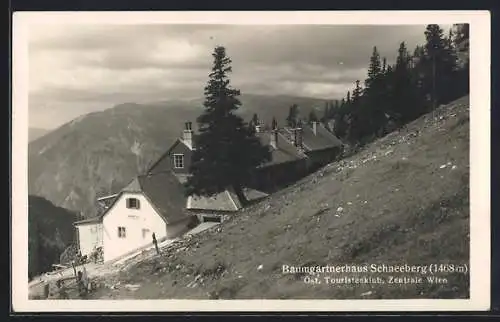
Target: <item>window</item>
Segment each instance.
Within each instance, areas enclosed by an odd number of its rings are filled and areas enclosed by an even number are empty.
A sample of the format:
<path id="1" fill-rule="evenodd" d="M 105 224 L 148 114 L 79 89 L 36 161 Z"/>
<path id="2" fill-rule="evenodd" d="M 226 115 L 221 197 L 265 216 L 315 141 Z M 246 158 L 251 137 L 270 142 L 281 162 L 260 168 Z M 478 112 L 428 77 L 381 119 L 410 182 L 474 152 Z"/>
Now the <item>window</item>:
<path id="1" fill-rule="evenodd" d="M 182 154 L 174 154 L 174 160 L 173 158 L 174 164 L 174 168 L 184 168 L 184 155 Z"/>
<path id="2" fill-rule="evenodd" d="M 138 199 L 134 198 L 128 198 L 127 201 L 127 208 L 132 209 L 139 209 L 140 207 L 140 203 Z"/>
<path id="3" fill-rule="evenodd" d="M 151 230 L 143 228 L 142 230 L 142 234 L 143 238 L 144 239 L 148 238 L 150 234 L 149 235 L 150 231 Z"/>
<path id="4" fill-rule="evenodd" d="M 121 238 L 126 238 L 126 231 L 125 227 L 118 227 L 118 237 Z"/>
<path id="5" fill-rule="evenodd" d="M 221 222 L 221 218 L 218 216 L 203 216 L 203 217 L 202 221 L 205 222 L 216 222 L 220 223 Z"/>

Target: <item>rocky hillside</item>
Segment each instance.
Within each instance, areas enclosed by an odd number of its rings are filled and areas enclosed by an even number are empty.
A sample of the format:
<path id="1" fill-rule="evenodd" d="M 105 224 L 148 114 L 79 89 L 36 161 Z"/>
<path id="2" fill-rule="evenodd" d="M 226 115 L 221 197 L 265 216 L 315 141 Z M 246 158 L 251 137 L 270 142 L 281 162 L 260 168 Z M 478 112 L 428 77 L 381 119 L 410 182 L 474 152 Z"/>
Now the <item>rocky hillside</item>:
<path id="1" fill-rule="evenodd" d="M 245 210 L 233 219 L 200 234 L 163 249 L 162 256 L 132 261 L 112 276 L 100 281 L 100 288 L 93 294 L 93 298 L 112 299 L 132 298 L 137 299 L 175 298 L 180 299 L 269 299 L 416 298 L 466 298 L 470 295 L 468 274 L 439 272 L 434 276 L 442 279 L 426 279 L 432 274 L 408 273 L 335 272 L 313 275 L 305 273 L 286 274 L 282 266 L 311 267 L 330 265 L 367 267 L 398 264 L 419 265 L 450 263 L 461 269 L 469 264 L 469 97 L 464 97 L 414 121 L 401 131 L 394 132 L 373 143 L 355 155 L 329 165 L 294 185 Z M 378 278 L 386 284 L 328 284 L 326 278 Z M 393 284 L 391 276 L 412 278 L 420 283 Z"/>
<path id="2" fill-rule="evenodd" d="M 30 276 L 35 276 L 41 273 L 51 270 L 52 264 L 59 263 L 59 257 L 66 247 L 74 241 L 74 230 L 73 223 L 76 219 L 76 215 L 68 210 L 55 206 L 44 198 L 30 195 L 29 197 L 28 220 L 28 233 L 29 239 L 28 254 L 29 260 L 28 269 Z"/>
<path id="3" fill-rule="evenodd" d="M 194 122 L 196 117 L 201 113 L 202 100 L 154 103 L 145 105 L 131 103 L 123 104 L 107 110 L 86 115 L 72 121 L 34 141 L 29 144 L 29 193 L 42 196 L 59 206 L 76 211 L 81 211 L 86 218 L 95 215 L 94 203 L 96 196 L 114 192 L 122 187 L 161 155 L 181 133 L 185 121 L 190 120 Z M 240 112 L 248 121 L 255 112 L 263 119 L 269 121 L 275 116 L 279 120 L 285 120 L 290 105 L 296 103 L 301 107 L 304 115 L 308 114 L 311 108 L 316 107 L 321 112 L 324 106 L 324 101 L 319 99 L 283 96 L 265 96 L 248 94 L 241 97 L 242 107 Z"/>

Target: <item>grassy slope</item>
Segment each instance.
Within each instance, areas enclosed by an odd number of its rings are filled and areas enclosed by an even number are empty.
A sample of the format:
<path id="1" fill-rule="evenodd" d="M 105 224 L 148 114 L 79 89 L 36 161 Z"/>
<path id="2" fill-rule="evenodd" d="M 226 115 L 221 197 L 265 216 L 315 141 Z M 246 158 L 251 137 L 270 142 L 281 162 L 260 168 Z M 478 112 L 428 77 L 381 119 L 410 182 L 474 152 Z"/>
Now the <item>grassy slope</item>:
<path id="1" fill-rule="evenodd" d="M 336 163 L 331 164 L 293 186 L 246 210 L 236 218 L 181 244 L 180 248 L 166 249 L 163 257 L 141 262 L 107 279 L 106 283 L 132 283 L 142 285 L 137 291 L 128 291 L 125 287 L 114 290 L 104 287 L 96 292 L 95 297 L 108 298 L 308 298 L 358 298 L 363 292 L 372 291 L 368 298 L 447 298 L 468 297 L 468 277 L 458 274 L 446 275 L 449 284 L 437 286 L 427 284 L 404 286 L 373 285 L 349 286 L 307 285 L 301 281 L 303 276 L 281 274 L 282 265 L 316 265 L 360 263 L 412 263 L 417 264 L 446 262 L 469 263 L 469 135 L 468 96 L 436 111 L 434 117 L 427 115 L 410 124 L 406 131 L 392 133 L 353 156 Z M 199 275 L 197 283 L 192 287 L 193 281 Z"/>

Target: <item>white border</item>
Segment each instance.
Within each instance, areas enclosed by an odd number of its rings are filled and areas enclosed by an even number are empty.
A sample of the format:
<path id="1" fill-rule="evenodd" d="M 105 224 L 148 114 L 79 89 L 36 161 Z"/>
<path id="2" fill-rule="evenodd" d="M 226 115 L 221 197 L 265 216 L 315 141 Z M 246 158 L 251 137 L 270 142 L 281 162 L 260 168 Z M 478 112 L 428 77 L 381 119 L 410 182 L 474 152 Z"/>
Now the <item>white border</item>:
<path id="1" fill-rule="evenodd" d="M 103 311 L 107 312 L 128 311 L 330 311 L 459 311 L 489 310 L 490 305 L 490 126 L 490 13 L 486 11 L 398 11 L 314 12 L 302 11 L 282 12 L 193 12 L 16 12 L 13 16 L 13 60 L 12 151 L 12 243 L 16 247 L 12 253 L 12 292 L 13 308 L 16 312 L 79 311 Z M 28 35 L 30 23 L 56 24 L 142 24 L 165 23 L 208 24 L 344 24 L 400 25 L 437 23 L 441 24 L 470 23 L 470 63 L 471 77 L 470 86 L 471 122 L 470 177 L 471 183 L 470 262 L 470 300 L 229 300 L 152 300 L 44 301 L 28 300 L 27 257 L 28 242 L 27 233 L 28 223 L 27 170 L 28 114 Z"/>

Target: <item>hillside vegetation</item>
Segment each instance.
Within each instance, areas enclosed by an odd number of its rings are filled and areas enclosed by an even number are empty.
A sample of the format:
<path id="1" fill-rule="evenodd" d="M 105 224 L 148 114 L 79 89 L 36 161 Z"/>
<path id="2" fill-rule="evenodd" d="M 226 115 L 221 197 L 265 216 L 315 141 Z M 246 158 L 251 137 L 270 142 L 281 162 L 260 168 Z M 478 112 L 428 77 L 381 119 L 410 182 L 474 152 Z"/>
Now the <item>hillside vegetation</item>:
<path id="1" fill-rule="evenodd" d="M 132 103 L 122 104 L 107 110 L 86 115 L 72 121 L 34 141 L 29 144 L 29 193 L 41 196 L 62 207 L 81 212 L 84 217 L 91 217 L 95 215 L 95 204 L 96 196 L 116 192 L 165 152 L 180 135 L 186 121 L 194 121 L 202 110 L 202 100 L 153 103 L 145 105 Z M 256 112 L 263 121 L 270 122 L 273 116 L 280 120 L 285 120 L 290 105 L 297 103 L 305 116 L 314 108 L 322 109 L 326 101 L 320 99 L 283 96 L 267 96 L 247 94 L 241 96 L 242 106 L 240 113 L 248 121 Z"/>
<path id="2" fill-rule="evenodd" d="M 28 233 L 29 243 L 28 250 L 29 262 L 28 266 L 29 276 L 35 276 L 41 273 L 50 271 L 52 264 L 59 263 L 59 258 L 67 246 L 74 241 L 74 230 L 73 223 L 76 219 L 75 214 L 65 209 L 55 206 L 49 201 L 41 197 L 29 195 L 28 223 Z"/>
<path id="3" fill-rule="evenodd" d="M 351 157 L 330 164 L 292 186 L 243 211 L 232 219 L 200 234 L 164 249 L 162 256 L 128 263 L 118 273 L 101 280 L 100 288 L 93 294 L 93 298 L 114 299 L 128 298 L 159 299 L 282 299 L 403 298 L 466 298 L 470 295 L 468 274 L 456 273 L 443 273 L 437 275 L 446 278 L 447 283 L 439 284 L 428 283 L 425 275 L 423 284 L 396 285 L 392 284 L 329 285 L 325 283 L 312 285 L 304 282 L 305 274 L 283 274 L 282 265 L 313 266 L 356 264 L 412 264 L 417 265 L 447 263 L 463 265 L 469 263 L 469 97 L 466 96 L 421 117 L 400 130 L 378 139 Z M 350 277 L 362 275 L 376 277 L 403 276 L 399 274 L 355 274 L 338 273 L 326 275 L 333 277 Z M 126 284 L 136 284 L 135 288 L 122 287 Z M 325 275 L 318 275 L 321 281 Z"/>

